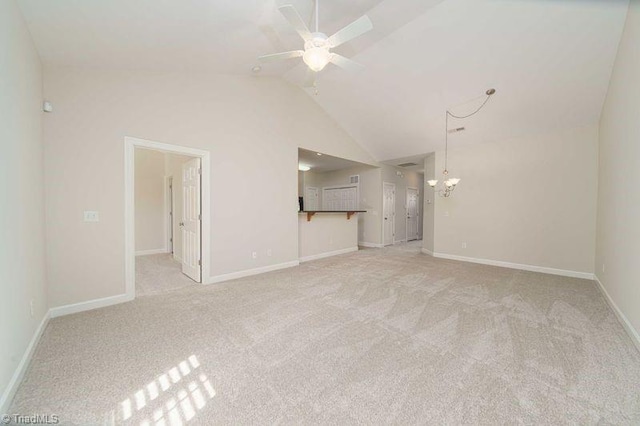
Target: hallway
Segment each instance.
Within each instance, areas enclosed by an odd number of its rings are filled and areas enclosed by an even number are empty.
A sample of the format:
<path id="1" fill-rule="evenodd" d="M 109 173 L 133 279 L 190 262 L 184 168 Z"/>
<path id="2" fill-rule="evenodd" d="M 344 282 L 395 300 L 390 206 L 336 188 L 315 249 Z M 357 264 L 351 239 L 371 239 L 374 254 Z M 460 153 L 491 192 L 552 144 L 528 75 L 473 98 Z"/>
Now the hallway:
<path id="1" fill-rule="evenodd" d="M 136 297 L 152 295 L 176 290 L 191 286 L 195 286 L 199 284 L 195 282 L 181 272 L 181 265 L 178 261 L 174 260 L 171 254 L 153 254 L 155 255 L 136 256 Z"/>

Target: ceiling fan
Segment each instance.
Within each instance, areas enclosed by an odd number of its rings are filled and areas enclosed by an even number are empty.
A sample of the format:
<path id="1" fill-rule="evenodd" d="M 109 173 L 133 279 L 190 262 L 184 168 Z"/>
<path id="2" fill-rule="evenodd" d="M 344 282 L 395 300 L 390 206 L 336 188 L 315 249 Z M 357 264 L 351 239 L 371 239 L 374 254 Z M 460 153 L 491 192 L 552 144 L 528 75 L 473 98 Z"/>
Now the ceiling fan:
<path id="1" fill-rule="evenodd" d="M 301 57 L 311 71 L 319 72 L 330 62 L 343 69 L 356 71 L 362 69 L 362 65 L 336 53 L 331 52 L 332 49 L 345 43 L 371 30 L 373 26 L 369 17 L 365 15 L 340 30 L 330 37 L 323 33 L 319 32 L 319 21 L 318 16 L 319 0 L 315 1 L 315 32 L 311 32 L 295 8 L 291 5 L 283 5 L 278 9 L 304 41 L 304 50 L 297 50 L 260 56 L 259 61 L 267 62 Z"/>

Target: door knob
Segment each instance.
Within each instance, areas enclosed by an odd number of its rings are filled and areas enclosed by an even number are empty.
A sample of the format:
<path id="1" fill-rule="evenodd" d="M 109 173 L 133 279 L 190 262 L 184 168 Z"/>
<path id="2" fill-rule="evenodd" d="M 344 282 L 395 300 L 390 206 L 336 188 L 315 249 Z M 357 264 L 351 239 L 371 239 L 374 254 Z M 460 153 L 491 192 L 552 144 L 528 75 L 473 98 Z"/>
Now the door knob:
<path id="1" fill-rule="evenodd" d="M 179 226 L 183 227 L 184 226 L 184 222 L 180 222 L 179 225 Z"/>

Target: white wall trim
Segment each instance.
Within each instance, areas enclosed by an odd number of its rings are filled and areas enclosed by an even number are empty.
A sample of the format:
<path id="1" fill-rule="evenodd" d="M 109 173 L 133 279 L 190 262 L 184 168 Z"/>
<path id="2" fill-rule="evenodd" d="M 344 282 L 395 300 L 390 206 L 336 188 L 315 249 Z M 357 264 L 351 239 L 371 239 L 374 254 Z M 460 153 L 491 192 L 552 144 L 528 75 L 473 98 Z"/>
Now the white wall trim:
<path id="1" fill-rule="evenodd" d="M 300 258 L 300 262 L 306 262 L 343 254 L 358 251 L 358 246 L 333 251 L 302 257 Z"/>
<path id="2" fill-rule="evenodd" d="M 208 284 L 213 284 L 246 277 L 260 274 L 273 271 L 295 267 L 299 265 L 299 260 L 288 262 L 261 267 L 230 273 L 220 275 L 211 277 L 204 283 Z"/>
<path id="3" fill-rule="evenodd" d="M 592 280 L 594 279 L 594 274 L 585 272 L 567 270 L 538 266 L 514 263 L 502 261 L 467 257 L 434 252 L 432 256 L 439 258 L 475 263 L 514 269 L 551 274 L 556 275 L 577 278 Z"/>
<path id="4" fill-rule="evenodd" d="M 135 252 L 135 256 L 140 256 L 157 254 L 168 253 L 166 246 L 165 248 L 154 249 L 146 250 L 140 250 Z"/>
<path id="5" fill-rule="evenodd" d="M 135 203 L 134 194 L 135 148 L 149 149 L 168 153 L 185 155 L 200 158 L 202 171 L 201 180 L 201 207 L 202 211 L 201 228 L 201 252 L 202 264 L 201 277 L 209 277 L 211 268 L 211 236 L 210 175 L 210 151 L 141 139 L 127 136 L 124 140 L 124 156 L 125 186 L 124 191 L 125 201 L 124 205 L 125 225 L 124 229 L 125 237 L 125 284 L 127 300 L 135 299 L 135 226 L 134 207 Z"/>
<path id="6" fill-rule="evenodd" d="M 640 351 L 640 335 L 636 329 L 633 326 L 611 297 L 597 275 L 594 274 L 594 279 L 609 305 L 614 312 L 618 320 L 621 324 L 627 333 L 630 337 L 637 349 Z"/>
<path id="7" fill-rule="evenodd" d="M 381 244 L 377 243 L 373 243 L 361 241 L 359 241 L 358 244 L 358 246 L 370 248 L 380 248 L 385 247 Z"/>
<path id="8" fill-rule="evenodd" d="M 17 390 L 23 379 L 38 343 L 50 319 L 50 311 L 47 311 L 44 316 L 34 334 L 22 357 L 0 399 L 0 413 L 9 413 L 9 409 Z"/>
<path id="9" fill-rule="evenodd" d="M 50 314 L 51 318 L 54 318 L 62 316 L 105 307 L 130 301 L 135 298 L 126 293 L 119 295 L 96 299 L 83 302 L 55 307 L 50 309 Z"/>
<path id="10" fill-rule="evenodd" d="M 397 244 L 401 244 L 407 242 L 406 239 L 400 239 L 398 240 L 394 240 L 393 245 Z"/>
<path id="11" fill-rule="evenodd" d="M 428 255 L 433 256 L 434 256 L 434 253 L 430 250 L 427 249 L 423 247 L 422 249 L 421 247 L 421 252 Z"/>

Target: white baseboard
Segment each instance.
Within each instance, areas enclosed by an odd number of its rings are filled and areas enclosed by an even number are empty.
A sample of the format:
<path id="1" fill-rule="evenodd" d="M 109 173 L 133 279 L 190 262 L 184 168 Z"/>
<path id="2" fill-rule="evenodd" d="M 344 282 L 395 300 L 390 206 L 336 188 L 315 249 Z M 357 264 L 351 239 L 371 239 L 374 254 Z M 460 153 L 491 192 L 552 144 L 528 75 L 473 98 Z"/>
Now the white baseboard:
<path id="1" fill-rule="evenodd" d="M 522 264 L 500 261 L 467 257 L 434 252 L 432 255 L 437 258 L 461 261 L 481 264 L 501 267 L 549 274 L 577 278 L 592 280 L 594 279 L 594 274 L 585 272 L 574 271 L 538 266 Z"/>
<path id="2" fill-rule="evenodd" d="M 393 244 L 398 244 L 405 243 L 406 241 L 406 239 L 401 239 L 399 240 L 394 240 Z"/>
<path id="3" fill-rule="evenodd" d="M 25 373 L 28 367 L 36 347 L 50 319 L 50 311 L 47 311 L 44 316 L 25 351 L 22 358 L 2 395 L 0 399 L 0 413 L 9 413 L 9 409 L 18 388 L 21 383 Z"/>
<path id="4" fill-rule="evenodd" d="M 422 249 L 421 247 L 421 252 L 431 256 L 435 256 L 434 255 L 433 251 L 427 249 L 423 247 Z"/>
<path id="5" fill-rule="evenodd" d="M 159 254 L 168 253 L 167 249 L 165 248 L 161 248 L 159 249 L 141 250 L 135 252 L 135 256 L 151 255 L 155 254 Z"/>
<path id="6" fill-rule="evenodd" d="M 630 322 L 611 297 L 597 275 L 594 274 L 594 281 L 597 283 L 600 290 L 603 294 L 606 300 L 616 315 L 618 320 L 621 324 L 627 333 L 630 337 L 637 349 L 640 350 L 640 335 L 635 329 Z"/>
<path id="7" fill-rule="evenodd" d="M 306 262 L 343 254 L 354 252 L 359 250 L 357 246 L 353 247 L 318 254 L 314 255 L 307 256 L 300 258 L 300 262 Z"/>
<path id="8" fill-rule="evenodd" d="M 299 265 L 299 261 L 293 261 L 272 265 L 246 270 L 210 277 L 204 284 L 211 284 L 218 283 L 231 280 L 260 274 L 273 271 L 294 267 Z"/>
<path id="9" fill-rule="evenodd" d="M 358 246 L 370 248 L 381 248 L 384 246 L 381 244 L 377 243 L 373 243 L 361 241 L 359 243 L 358 241 Z"/>
<path id="10" fill-rule="evenodd" d="M 67 315 L 90 310 L 109 306 L 130 301 L 134 299 L 126 294 L 123 294 L 114 296 L 91 300 L 74 304 L 65 305 L 49 309 L 51 318 Z"/>

